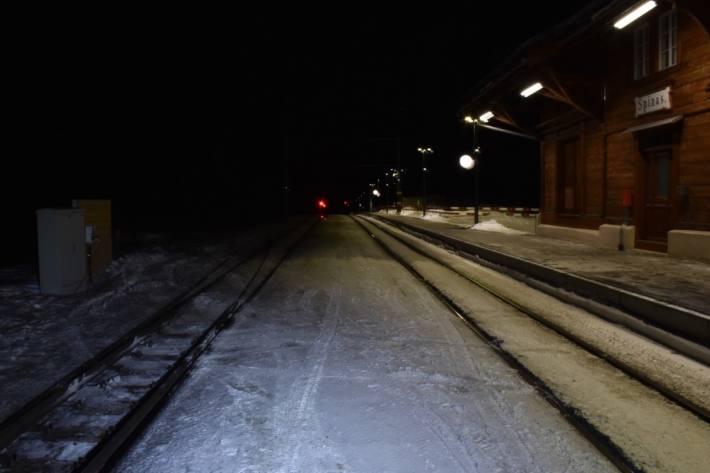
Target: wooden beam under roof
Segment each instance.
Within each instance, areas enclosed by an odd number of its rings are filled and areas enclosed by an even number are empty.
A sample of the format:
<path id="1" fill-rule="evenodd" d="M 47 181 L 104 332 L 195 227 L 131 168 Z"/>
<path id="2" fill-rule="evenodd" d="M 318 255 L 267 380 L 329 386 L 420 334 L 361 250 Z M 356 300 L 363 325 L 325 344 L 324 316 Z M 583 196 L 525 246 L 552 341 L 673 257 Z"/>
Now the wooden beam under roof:
<path id="1" fill-rule="evenodd" d="M 544 73 L 544 78 L 543 82 L 544 88 L 539 92 L 543 95 L 549 98 L 566 104 L 583 114 L 598 121 L 603 121 L 601 96 L 598 104 L 592 105 L 589 99 L 573 92 L 571 88 L 563 83 L 567 81 L 590 85 L 594 82 L 572 74 L 565 74 L 563 78 L 556 70 L 551 67 L 546 67 Z M 599 89 L 601 92 L 601 87 L 599 84 Z"/>

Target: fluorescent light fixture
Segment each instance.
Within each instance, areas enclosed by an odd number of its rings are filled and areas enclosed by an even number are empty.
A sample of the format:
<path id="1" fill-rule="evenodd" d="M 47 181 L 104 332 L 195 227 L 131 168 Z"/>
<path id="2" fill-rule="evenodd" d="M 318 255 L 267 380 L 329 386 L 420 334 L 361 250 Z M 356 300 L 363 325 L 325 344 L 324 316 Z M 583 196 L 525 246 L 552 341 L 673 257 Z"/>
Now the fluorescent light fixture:
<path id="1" fill-rule="evenodd" d="M 468 115 L 464 117 L 464 121 L 468 123 L 473 123 L 474 121 L 474 119 L 469 115 Z"/>
<path id="2" fill-rule="evenodd" d="M 491 112 L 493 111 L 488 111 L 479 116 L 479 118 L 482 122 L 487 123 L 490 119 L 494 117 L 494 114 Z"/>
<path id="3" fill-rule="evenodd" d="M 543 88 L 542 84 L 539 82 L 537 82 L 529 86 L 519 93 L 524 97 L 529 97 Z"/>
<path id="4" fill-rule="evenodd" d="M 651 0 L 646 2 L 645 2 L 634 8 L 614 23 L 614 28 L 621 29 L 633 22 L 656 7 L 657 5 L 656 1 Z"/>

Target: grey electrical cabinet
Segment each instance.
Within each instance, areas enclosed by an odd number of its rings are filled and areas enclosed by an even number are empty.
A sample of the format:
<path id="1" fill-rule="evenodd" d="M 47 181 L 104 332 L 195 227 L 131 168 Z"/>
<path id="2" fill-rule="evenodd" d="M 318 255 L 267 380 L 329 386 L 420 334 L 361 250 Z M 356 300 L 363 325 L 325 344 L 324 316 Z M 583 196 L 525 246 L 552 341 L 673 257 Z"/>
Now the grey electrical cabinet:
<path id="1" fill-rule="evenodd" d="M 38 249 L 40 281 L 40 289 L 42 293 L 62 295 L 81 291 L 86 287 L 87 271 L 87 258 L 86 251 L 84 213 L 83 209 L 37 209 Z"/>

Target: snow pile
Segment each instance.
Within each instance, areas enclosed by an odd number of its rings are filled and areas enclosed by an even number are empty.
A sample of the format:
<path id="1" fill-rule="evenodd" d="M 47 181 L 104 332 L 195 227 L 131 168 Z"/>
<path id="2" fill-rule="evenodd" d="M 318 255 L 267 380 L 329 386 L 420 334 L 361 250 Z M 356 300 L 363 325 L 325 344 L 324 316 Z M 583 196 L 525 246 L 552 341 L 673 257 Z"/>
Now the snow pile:
<path id="1" fill-rule="evenodd" d="M 477 230 L 495 232 L 517 235 L 524 235 L 528 233 L 521 231 L 509 228 L 499 223 L 494 219 L 478 223 L 470 227 L 470 229 Z"/>
<path id="2" fill-rule="evenodd" d="M 414 217 L 417 216 L 421 216 L 421 211 L 416 210 L 412 209 L 402 209 L 400 215 L 405 216 L 410 216 Z"/>
<path id="3" fill-rule="evenodd" d="M 437 213 L 427 213 L 427 215 L 423 216 L 419 212 L 419 217 L 425 220 L 437 222 L 451 223 L 449 218 L 443 216 Z"/>

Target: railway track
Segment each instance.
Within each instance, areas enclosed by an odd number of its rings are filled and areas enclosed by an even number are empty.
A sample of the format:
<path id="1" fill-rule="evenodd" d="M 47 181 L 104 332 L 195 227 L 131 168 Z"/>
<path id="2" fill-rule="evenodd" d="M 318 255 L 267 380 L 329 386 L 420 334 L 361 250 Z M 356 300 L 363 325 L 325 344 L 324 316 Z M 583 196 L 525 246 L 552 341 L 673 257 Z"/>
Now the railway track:
<path id="1" fill-rule="evenodd" d="M 381 236 L 390 238 L 422 257 L 433 265 L 455 274 L 509 306 L 551 329 L 572 343 L 605 360 L 632 378 L 659 392 L 670 400 L 688 409 L 703 421 L 708 422 L 707 413 L 668 392 L 637 373 L 629 371 L 625 366 L 616 364 L 606 356 L 587 344 L 549 324 L 541 317 L 497 292 L 483 282 L 474 279 L 421 250 L 389 229 L 386 224 L 377 224 L 369 219 L 358 217 L 353 217 L 363 230 L 371 237 L 393 258 L 430 290 L 455 316 L 461 320 L 510 366 L 520 373 L 523 378 L 543 395 L 546 400 L 558 410 L 585 437 L 622 471 L 636 473 L 645 471 L 623 448 L 591 422 L 587 418 L 577 407 L 571 404 L 550 387 L 512 353 L 507 350 L 501 340 L 483 326 L 452 298 L 444 288 L 433 282 L 412 263 L 406 260 L 385 242 Z"/>
<path id="2" fill-rule="evenodd" d="M 157 411 L 162 403 L 214 339 L 261 289 L 290 253 L 308 233 L 315 222 L 306 225 L 287 229 L 273 241 L 261 245 L 245 257 L 227 258 L 208 274 L 161 309 L 150 318 L 29 402 L 5 420 L 0 427 L 0 472 L 96 472 L 105 470 Z M 255 265 L 256 269 L 243 286 L 239 295 L 218 314 L 208 318 L 200 311 L 187 307 L 190 301 L 216 287 L 218 283 L 248 263 Z"/>

